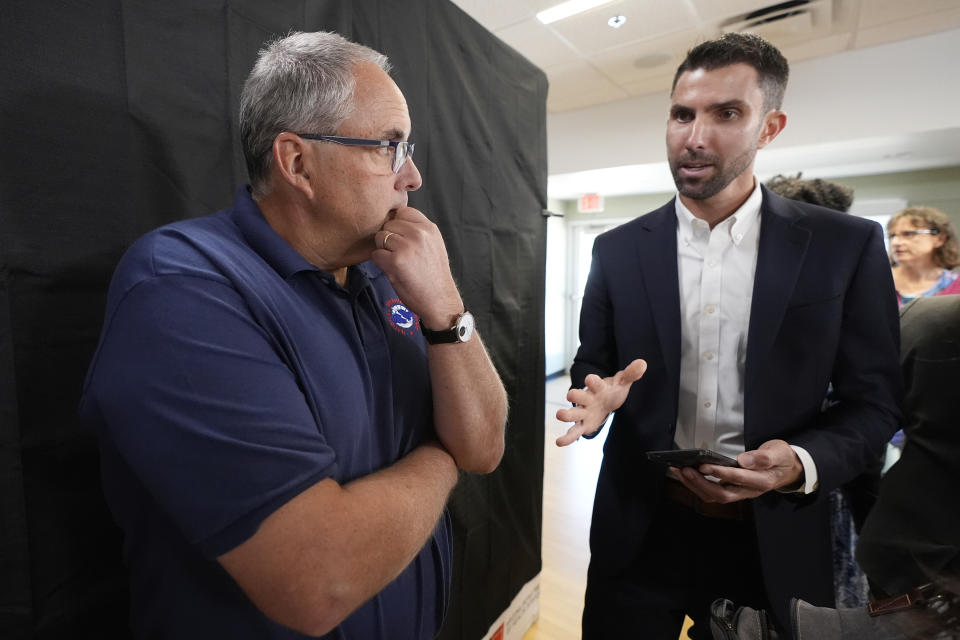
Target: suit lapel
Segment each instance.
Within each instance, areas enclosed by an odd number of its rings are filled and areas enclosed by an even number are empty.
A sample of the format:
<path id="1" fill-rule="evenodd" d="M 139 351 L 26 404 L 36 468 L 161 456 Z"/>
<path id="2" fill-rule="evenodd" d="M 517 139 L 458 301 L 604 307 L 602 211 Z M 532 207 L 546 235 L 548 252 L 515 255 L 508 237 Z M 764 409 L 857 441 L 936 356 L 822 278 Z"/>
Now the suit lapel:
<path id="1" fill-rule="evenodd" d="M 640 271 L 648 298 L 647 302 L 654 320 L 668 375 L 674 380 L 679 380 L 680 349 L 680 310 L 677 249 L 677 240 L 675 204 L 671 202 L 641 219 L 640 232 L 637 237 L 636 255 L 640 263 Z"/>
<path id="2" fill-rule="evenodd" d="M 790 206 L 789 202 L 763 188 L 763 202 L 761 210 L 761 227 L 750 320 L 745 369 L 745 385 L 749 388 L 777 335 L 789 300 L 794 290 L 810 238 L 810 231 L 796 224 L 804 216 L 797 208 Z"/>

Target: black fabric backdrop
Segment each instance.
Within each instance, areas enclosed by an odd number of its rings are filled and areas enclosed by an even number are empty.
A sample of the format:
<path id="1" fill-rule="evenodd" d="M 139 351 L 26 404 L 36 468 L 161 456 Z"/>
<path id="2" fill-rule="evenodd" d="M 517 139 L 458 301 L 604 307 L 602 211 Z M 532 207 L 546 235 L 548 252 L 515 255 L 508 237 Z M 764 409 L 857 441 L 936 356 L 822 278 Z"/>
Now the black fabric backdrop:
<path id="1" fill-rule="evenodd" d="M 121 563 L 121 541 L 100 494 L 95 441 L 77 426 L 75 412 L 83 377 L 100 330 L 108 280 L 121 253 L 141 233 L 175 219 L 203 215 L 228 205 L 247 177 L 237 141 L 236 112 L 241 85 L 263 41 L 291 30 L 333 30 L 389 54 L 409 103 L 424 187 L 410 199 L 441 226 L 459 283 L 509 392 L 511 407 L 505 460 L 492 476 L 463 476 L 450 503 L 456 531 L 454 598 L 441 638 L 480 638 L 522 585 L 539 572 L 543 454 L 543 301 L 546 187 L 545 75 L 445 0 L 283 1 L 7 0 L 0 21 L 0 305 L 0 638 L 127 638 L 125 573 Z"/>

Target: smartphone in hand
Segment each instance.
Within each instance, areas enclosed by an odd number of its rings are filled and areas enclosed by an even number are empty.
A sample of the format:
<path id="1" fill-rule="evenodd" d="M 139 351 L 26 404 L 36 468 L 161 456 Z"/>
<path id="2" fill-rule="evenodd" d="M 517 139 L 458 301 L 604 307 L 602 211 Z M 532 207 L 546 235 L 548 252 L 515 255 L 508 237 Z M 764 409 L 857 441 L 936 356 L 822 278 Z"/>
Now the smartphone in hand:
<path id="1" fill-rule="evenodd" d="M 732 467 L 740 467 L 735 459 L 708 449 L 677 449 L 675 450 L 651 451 L 646 454 L 650 460 L 674 467 L 698 467 L 704 464 Z"/>

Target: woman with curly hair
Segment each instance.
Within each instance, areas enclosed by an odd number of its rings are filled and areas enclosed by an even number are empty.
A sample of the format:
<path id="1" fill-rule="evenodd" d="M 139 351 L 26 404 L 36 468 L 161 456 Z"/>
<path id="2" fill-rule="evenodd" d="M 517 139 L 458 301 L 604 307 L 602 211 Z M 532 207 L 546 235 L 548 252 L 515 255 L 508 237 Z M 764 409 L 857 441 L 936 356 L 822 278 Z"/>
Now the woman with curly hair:
<path id="1" fill-rule="evenodd" d="M 960 274 L 951 270 L 960 264 L 960 247 L 954 227 L 945 213 L 933 207 L 917 206 L 908 208 L 894 215 L 888 223 L 887 227 L 891 250 L 891 261 L 895 285 L 901 305 L 921 296 L 952 294 L 960 294 Z"/>

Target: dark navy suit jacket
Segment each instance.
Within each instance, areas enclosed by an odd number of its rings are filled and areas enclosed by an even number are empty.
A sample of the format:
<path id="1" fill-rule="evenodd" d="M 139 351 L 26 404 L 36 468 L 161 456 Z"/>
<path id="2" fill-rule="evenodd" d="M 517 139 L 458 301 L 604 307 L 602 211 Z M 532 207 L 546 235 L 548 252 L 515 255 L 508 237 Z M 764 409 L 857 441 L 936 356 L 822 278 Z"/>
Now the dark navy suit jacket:
<path id="1" fill-rule="evenodd" d="M 746 353 L 744 389 L 744 439 L 748 451 L 774 438 L 804 447 L 816 462 L 820 489 L 809 495 L 770 493 L 752 501 L 766 588 L 782 621 L 791 595 L 819 605 L 831 605 L 833 598 L 828 492 L 859 474 L 880 456 L 899 423 L 902 384 L 898 361 L 899 333 L 897 304 L 880 224 L 783 198 L 764 189 L 758 255 Z M 605 444 L 591 527 L 591 572 L 612 576 L 630 565 L 656 512 L 665 479 L 663 469 L 645 460 L 645 451 L 673 448 L 677 414 L 680 358 L 680 314 L 675 203 L 671 203 L 597 237 L 592 266 L 584 294 L 580 325 L 581 344 L 571 370 L 572 384 L 581 387 L 586 374 L 609 376 L 639 357 L 647 361 L 648 369 L 616 413 Z M 829 383 L 833 383 L 832 407 L 822 410 Z"/>

